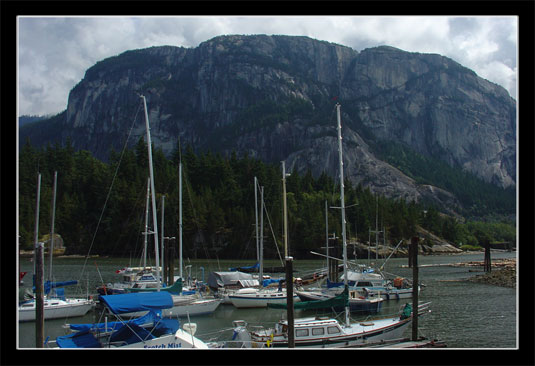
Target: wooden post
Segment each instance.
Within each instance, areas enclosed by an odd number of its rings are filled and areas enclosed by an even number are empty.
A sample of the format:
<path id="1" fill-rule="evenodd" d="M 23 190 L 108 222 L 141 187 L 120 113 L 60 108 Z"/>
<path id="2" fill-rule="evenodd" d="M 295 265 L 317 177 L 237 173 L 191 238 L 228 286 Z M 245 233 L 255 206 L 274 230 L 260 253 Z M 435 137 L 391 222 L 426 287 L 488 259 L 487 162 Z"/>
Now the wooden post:
<path id="1" fill-rule="evenodd" d="M 418 270 L 418 247 L 419 237 L 411 237 L 412 258 L 413 278 L 413 288 L 412 292 L 413 300 L 412 309 L 413 307 L 412 332 L 412 340 L 417 342 L 418 336 L 418 289 L 419 285 Z"/>
<path id="2" fill-rule="evenodd" d="M 408 267 L 411 268 L 412 268 L 413 264 L 413 248 L 412 241 L 408 249 Z"/>
<path id="3" fill-rule="evenodd" d="M 484 271 L 487 272 L 491 272 L 491 262 L 490 247 L 490 243 L 487 241 L 485 244 L 484 264 Z"/>
<path id="4" fill-rule="evenodd" d="M 285 259 L 286 277 L 285 279 L 286 281 L 287 311 L 288 331 L 288 348 L 295 348 L 294 318 L 293 295 L 293 257 L 286 257 Z"/>
<path id="5" fill-rule="evenodd" d="M 35 325 L 36 333 L 36 348 L 44 348 L 44 243 L 40 242 L 35 245 L 35 257 L 36 273 L 35 277 L 36 299 L 36 305 L 35 309 L 36 313 L 36 327 Z"/>

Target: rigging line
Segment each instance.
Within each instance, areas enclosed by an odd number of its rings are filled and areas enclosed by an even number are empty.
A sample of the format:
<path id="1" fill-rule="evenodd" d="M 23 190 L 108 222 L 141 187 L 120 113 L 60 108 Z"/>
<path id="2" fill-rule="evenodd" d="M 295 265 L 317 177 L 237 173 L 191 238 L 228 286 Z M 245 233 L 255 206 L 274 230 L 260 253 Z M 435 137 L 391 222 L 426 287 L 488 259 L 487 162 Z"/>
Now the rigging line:
<path id="1" fill-rule="evenodd" d="M 138 192 L 134 207 L 130 212 L 127 219 L 122 221 L 124 225 L 129 224 L 131 220 L 136 220 L 134 226 L 135 224 L 136 229 L 135 231 L 129 230 L 128 237 L 124 241 L 128 243 L 133 242 L 132 236 L 135 234 L 137 238 L 137 227 L 141 225 L 142 221 L 144 218 L 144 213 L 142 214 L 138 213 L 138 208 L 140 207 L 140 203 L 143 202 L 146 194 L 146 188 L 142 191 Z M 126 246 L 121 246 L 122 250 L 121 256 L 132 252 L 131 245 Z M 115 243 L 113 250 L 112 255 L 116 253 L 118 245 L 121 241 Z M 136 244 L 134 248 L 134 253 L 136 253 L 138 240 L 140 239 L 136 239 Z M 123 227 L 120 229 L 124 231 Z"/>
<path id="2" fill-rule="evenodd" d="M 80 276 L 81 281 L 92 247 L 93 247 L 97 232 L 99 227 L 109 199 L 115 179 L 116 179 L 121 162 L 127 147 L 127 144 L 132 132 L 138 114 L 140 110 L 141 104 L 139 104 L 138 108 L 135 115 L 130 129 L 124 145 L 111 183 L 108 192 L 99 220 L 92 239 L 88 253 L 85 258 L 84 264 Z"/>
<path id="3" fill-rule="evenodd" d="M 273 238 L 276 249 L 280 260 L 282 265 L 284 266 L 284 262 L 283 262 L 281 254 L 279 250 L 276 238 L 274 232 L 269 215 L 269 213 L 265 204 L 265 201 L 263 201 L 264 210 L 266 213 L 266 214 L 270 228 Z"/>
<path id="4" fill-rule="evenodd" d="M 189 200 L 192 211 L 193 212 L 194 222 L 197 228 L 198 232 L 201 232 L 201 227 L 200 229 L 199 221 L 196 210 L 193 203 L 193 195 L 189 180 L 187 176 L 185 175 L 187 174 L 186 169 L 183 169 L 183 180 L 185 183 L 186 188 L 188 195 Z M 206 259 L 210 259 L 210 256 L 206 247 L 205 246 L 203 241 L 201 241 L 201 245 L 206 257 Z"/>

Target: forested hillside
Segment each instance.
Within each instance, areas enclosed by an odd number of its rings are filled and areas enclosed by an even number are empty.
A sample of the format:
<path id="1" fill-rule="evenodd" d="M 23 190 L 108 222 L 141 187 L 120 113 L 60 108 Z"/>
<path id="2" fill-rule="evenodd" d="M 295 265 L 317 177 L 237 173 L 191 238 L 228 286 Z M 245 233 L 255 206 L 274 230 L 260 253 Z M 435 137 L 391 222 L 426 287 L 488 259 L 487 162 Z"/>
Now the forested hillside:
<path id="1" fill-rule="evenodd" d="M 142 248 L 148 171 L 147 146 L 141 138 L 134 149 L 127 149 L 122 152 L 112 152 L 109 163 L 103 163 L 84 150 L 75 151 L 68 140 L 64 147 L 57 144 L 38 150 L 26 142 L 21 150 L 19 160 L 19 229 L 21 249 L 32 249 L 37 172 L 42 173 L 39 235 L 49 234 L 50 225 L 53 173 L 58 170 L 58 180 L 55 229 L 63 237 L 68 254 L 94 254 L 116 256 L 137 256 Z M 269 223 L 280 246 L 282 227 L 282 197 L 281 167 L 236 154 L 227 159 L 218 154 L 208 153 L 195 154 L 189 145 L 180 155 L 176 149 L 168 159 L 159 148 L 153 152 L 156 194 L 160 211 L 161 196 L 165 194 L 165 236 L 178 237 L 178 164 L 181 155 L 183 166 L 183 221 L 184 255 L 191 258 L 256 258 L 256 249 L 254 234 L 254 176 L 265 189 L 264 197 L 269 219 L 265 218 L 265 258 L 278 258 Z M 439 213 L 435 208 L 401 200 L 394 200 L 372 194 L 369 189 L 346 181 L 345 190 L 349 237 L 354 238 L 357 232 L 359 241 L 367 242 L 368 230 L 375 228 L 376 204 L 378 208 L 379 226 L 386 228 L 386 241 L 395 244 L 402 239 L 409 239 L 417 224 L 456 245 L 476 245 L 485 241 L 515 241 L 515 226 L 511 223 L 464 222 Z M 339 184 L 325 173 L 315 179 L 310 172 L 303 174 L 293 173 L 287 179 L 290 254 L 300 258 L 310 257 L 309 250 L 320 251 L 325 242 L 325 200 L 331 206 L 339 206 Z M 329 231 L 340 234 L 340 212 L 336 209 L 329 209 Z M 158 211 L 158 222 L 162 215 Z"/>

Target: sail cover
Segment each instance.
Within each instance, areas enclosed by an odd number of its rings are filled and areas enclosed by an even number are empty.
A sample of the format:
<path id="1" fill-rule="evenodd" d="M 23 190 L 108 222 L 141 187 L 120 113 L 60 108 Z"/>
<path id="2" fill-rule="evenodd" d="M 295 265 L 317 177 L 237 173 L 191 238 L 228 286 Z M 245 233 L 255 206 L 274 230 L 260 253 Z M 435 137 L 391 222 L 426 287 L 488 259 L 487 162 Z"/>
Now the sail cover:
<path id="1" fill-rule="evenodd" d="M 59 348 L 101 348 L 101 344 L 97 340 L 93 334 L 87 330 L 86 331 L 74 333 L 65 336 L 61 336 L 57 337 L 56 342 Z"/>
<path id="2" fill-rule="evenodd" d="M 331 298 L 325 300 L 309 301 L 305 301 L 295 302 L 293 305 L 294 309 L 302 309 L 306 310 L 313 309 L 322 309 L 336 307 L 343 307 L 348 306 L 349 299 L 348 294 L 348 288 L 346 287 L 344 291 L 340 294 Z M 268 303 L 267 305 L 269 308 L 282 309 L 287 309 L 287 304 Z"/>
<path id="3" fill-rule="evenodd" d="M 252 280 L 253 278 L 251 274 L 241 272 L 237 271 L 230 271 L 228 272 L 211 272 L 208 277 L 208 281 L 207 282 L 210 288 L 215 289 L 231 285 L 238 285 L 238 280 Z"/>
<path id="4" fill-rule="evenodd" d="M 133 323 L 141 326 L 154 323 L 156 320 L 160 320 L 159 316 L 153 311 L 149 311 L 148 313 L 141 317 L 131 319 L 125 322 L 118 321 L 114 321 L 105 323 L 95 323 L 73 324 L 69 324 L 70 330 L 83 331 L 112 331 L 118 329 L 118 327 L 126 323 L 128 324 Z"/>
<path id="5" fill-rule="evenodd" d="M 100 296 L 100 300 L 109 308 L 112 313 L 119 314 L 148 310 L 154 310 L 165 309 L 173 307 L 173 302 L 171 294 L 168 292 L 152 292 L 148 293 L 132 293 Z"/>
<path id="6" fill-rule="evenodd" d="M 257 263 L 251 266 L 235 267 L 229 268 L 230 271 L 238 271 L 249 272 L 260 268 L 260 265 L 258 261 Z"/>
<path id="7" fill-rule="evenodd" d="M 49 294 L 52 288 L 58 288 L 58 287 L 74 285 L 78 284 L 78 280 L 72 280 L 70 281 L 65 281 L 57 282 L 45 281 L 43 285 L 45 294 Z M 32 287 L 33 292 L 35 292 L 35 286 Z"/>

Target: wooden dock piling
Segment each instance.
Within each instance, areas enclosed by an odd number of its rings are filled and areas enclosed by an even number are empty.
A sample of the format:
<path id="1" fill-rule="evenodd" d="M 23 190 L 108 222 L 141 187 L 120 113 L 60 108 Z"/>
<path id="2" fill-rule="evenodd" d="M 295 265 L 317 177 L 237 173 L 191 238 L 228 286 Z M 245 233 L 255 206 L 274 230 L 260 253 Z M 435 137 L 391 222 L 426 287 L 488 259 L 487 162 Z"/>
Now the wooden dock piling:
<path id="1" fill-rule="evenodd" d="M 288 333 L 288 348 L 295 348 L 294 320 L 293 291 L 293 257 L 285 257 L 286 275 L 286 285 L 287 307 Z"/>
<path id="2" fill-rule="evenodd" d="M 408 247 L 408 268 L 412 268 L 413 260 L 413 249 L 412 242 L 411 243 Z"/>
<path id="3" fill-rule="evenodd" d="M 36 313 L 36 324 L 35 328 L 36 332 L 36 348 L 44 348 L 44 243 L 40 242 L 35 246 L 35 263 L 36 267 L 35 280 L 35 297 L 36 305 L 35 309 Z"/>
<path id="4" fill-rule="evenodd" d="M 419 237 L 412 237 L 410 247 L 412 255 L 408 258 L 412 258 L 411 262 L 413 270 L 413 288 L 412 292 L 413 302 L 412 306 L 413 310 L 412 331 L 412 341 L 418 341 L 418 290 L 419 286 L 418 269 L 418 247 Z"/>
<path id="5" fill-rule="evenodd" d="M 487 272 L 491 272 L 491 267 L 492 267 L 491 263 L 490 244 L 488 241 L 485 246 L 484 263 L 484 271 Z"/>

